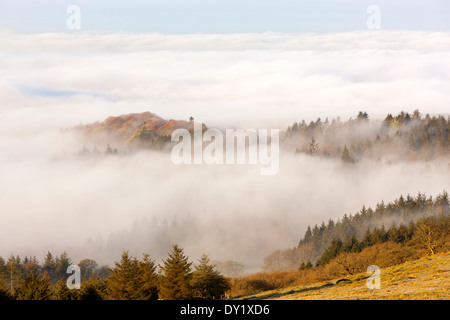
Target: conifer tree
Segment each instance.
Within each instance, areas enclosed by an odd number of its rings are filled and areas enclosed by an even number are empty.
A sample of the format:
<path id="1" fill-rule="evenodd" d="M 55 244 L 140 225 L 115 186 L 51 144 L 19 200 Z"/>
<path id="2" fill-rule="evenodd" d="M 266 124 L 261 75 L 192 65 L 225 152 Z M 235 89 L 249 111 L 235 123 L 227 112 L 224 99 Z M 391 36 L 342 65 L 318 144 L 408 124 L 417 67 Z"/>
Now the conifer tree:
<path id="1" fill-rule="evenodd" d="M 144 254 L 142 261 L 139 261 L 138 265 L 140 277 L 140 288 L 138 292 L 139 298 L 141 300 L 157 300 L 159 291 L 158 284 L 158 279 L 156 271 L 156 266 L 154 262 L 150 258 L 149 254 Z"/>
<path id="2" fill-rule="evenodd" d="M 398 243 L 402 242 L 401 241 L 401 236 L 399 230 L 396 226 L 395 221 L 388 230 L 387 233 L 387 239 L 388 241 L 392 241 Z"/>
<path id="3" fill-rule="evenodd" d="M 310 226 L 308 224 L 307 230 L 305 232 L 303 239 L 300 240 L 299 245 L 302 243 L 306 243 L 312 240 L 312 231 Z"/>
<path id="4" fill-rule="evenodd" d="M 15 291 L 15 295 L 17 300 L 49 300 L 52 294 L 50 280 L 46 274 L 44 275 L 41 274 L 37 265 L 31 263 L 26 270 L 24 279 L 20 281 L 18 286 Z"/>
<path id="5" fill-rule="evenodd" d="M 7 289 L 8 287 L 8 285 L 4 277 L 1 277 L 1 274 L 0 275 L 0 301 L 3 301 L 14 300 L 14 297 L 12 293 Z M 1 272 L 6 270 L 5 262 L 4 262 L 3 258 L 0 257 L 0 273 L 2 273 Z"/>
<path id="6" fill-rule="evenodd" d="M 317 263 L 317 265 L 322 266 L 326 265 L 326 264 L 341 253 L 343 245 L 341 240 L 339 239 L 334 239 L 324 253 L 320 258 Z"/>
<path id="7" fill-rule="evenodd" d="M 312 261 L 309 261 L 305 264 L 303 261 L 299 268 L 299 270 L 304 270 L 312 268 L 313 266 L 311 262 Z"/>
<path id="8" fill-rule="evenodd" d="M 14 297 L 9 290 L 5 289 L 3 284 L 0 281 L 0 301 L 5 301 L 14 300 Z"/>
<path id="9" fill-rule="evenodd" d="M 54 262 L 55 268 L 55 273 L 57 280 L 64 279 L 66 278 L 67 274 L 67 268 L 72 264 L 72 260 L 68 256 L 67 252 L 64 251 L 60 256 L 55 258 L 55 264 Z"/>
<path id="10" fill-rule="evenodd" d="M 107 281 L 107 294 L 109 299 L 116 300 L 137 300 L 139 297 L 140 281 L 138 259 L 129 257 L 128 251 L 124 251 L 120 262 L 115 262 L 115 268 L 111 269 L 111 275 Z"/>
<path id="11" fill-rule="evenodd" d="M 311 142 L 309 144 L 307 151 L 308 154 L 313 155 L 320 151 L 319 145 L 316 141 L 314 137 L 312 137 Z"/>
<path id="12" fill-rule="evenodd" d="M 14 257 L 12 254 L 8 259 L 8 260 L 6 264 L 6 276 L 8 280 L 8 286 L 10 291 L 14 293 L 14 290 L 17 286 L 19 282 L 22 278 L 24 273 L 24 271 L 22 267 L 21 260 L 19 256 Z"/>
<path id="13" fill-rule="evenodd" d="M 1 257 L 0 258 L 0 284 L 5 281 L 6 281 L 7 277 L 7 269 L 5 260 Z"/>
<path id="14" fill-rule="evenodd" d="M 87 281 L 82 283 L 80 290 L 79 289 L 77 293 L 79 301 L 80 300 L 95 300 L 93 301 L 103 300 L 106 292 L 106 287 L 104 283 L 104 282 L 99 281 L 98 278 L 91 278 Z"/>
<path id="15" fill-rule="evenodd" d="M 203 254 L 199 261 L 199 265 L 195 266 L 195 270 L 192 277 L 192 282 L 191 282 L 194 293 L 194 298 L 205 299 L 220 299 L 231 287 L 230 282 L 217 271 L 215 269 L 215 265 L 210 264 L 210 260 L 206 254 Z"/>
<path id="16" fill-rule="evenodd" d="M 341 160 L 346 163 L 354 163 L 354 160 L 349 151 L 347 148 L 346 144 L 345 146 L 341 156 Z"/>
<path id="17" fill-rule="evenodd" d="M 48 252 L 44 259 L 44 262 L 42 266 L 43 267 L 43 271 L 48 273 L 47 274 L 51 277 L 49 278 L 53 278 L 55 274 L 56 270 L 55 264 L 55 260 L 53 256 L 50 252 Z"/>
<path id="18" fill-rule="evenodd" d="M 193 296 L 193 292 L 191 286 L 192 273 L 191 268 L 192 262 L 188 262 L 188 257 L 184 255 L 183 249 L 176 244 L 172 246 L 172 249 L 169 253 L 169 257 L 165 260 L 163 260 L 163 266 L 160 265 L 162 272 L 160 279 L 160 298 L 167 300 L 180 300 L 191 299 Z"/>
<path id="19" fill-rule="evenodd" d="M 69 289 L 65 280 L 61 279 L 56 284 L 54 288 L 51 296 L 51 300 L 78 300 L 78 290 L 74 289 Z"/>
<path id="20" fill-rule="evenodd" d="M 359 242 L 354 235 L 353 235 L 346 240 L 342 247 L 342 251 L 345 252 L 358 252 L 361 250 L 361 246 Z"/>

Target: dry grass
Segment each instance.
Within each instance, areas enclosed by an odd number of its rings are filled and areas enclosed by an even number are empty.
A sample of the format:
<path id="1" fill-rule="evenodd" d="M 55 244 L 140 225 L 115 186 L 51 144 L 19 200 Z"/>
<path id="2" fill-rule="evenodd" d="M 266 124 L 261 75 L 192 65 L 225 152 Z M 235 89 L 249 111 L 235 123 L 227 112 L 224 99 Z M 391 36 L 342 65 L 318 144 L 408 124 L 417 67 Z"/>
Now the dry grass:
<path id="1" fill-rule="evenodd" d="M 344 253 L 334 259 L 324 267 L 316 267 L 304 270 L 296 271 L 270 272 L 264 272 L 242 277 L 231 279 L 232 288 L 228 293 L 228 297 L 235 298 L 240 296 L 254 294 L 262 291 L 275 290 L 293 286 L 308 285 L 331 280 L 348 276 L 348 270 L 351 270 L 352 274 L 364 272 L 369 265 L 376 265 L 382 268 L 400 264 L 407 261 L 416 260 L 426 254 L 423 250 L 405 245 L 390 242 L 386 242 L 368 247 L 361 252 L 352 254 Z"/>
<path id="2" fill-rule="evenodd" d="M 450 252 L 436 254 L 431 257 L 425 257 L 412 261 L 408 261 L 402 264 L 383 268 L 381 268 L 381 289 L 369 290 L 366 285 L 368 274 L 361 273 L 347 277 L 350 281 L 335 283 L 342 278 L 333 279 L 332 281 L 323 281 L 307 285 L 295 285 L 288 287 L 261 292 L 251 295 L 241 296 L 240 299 L 273 299 L 290 300 L 313 299 L 329 300 L 342 299 L 354 300 L 355 299 L 380 299 L 384 300 L 407 299 L 443 299 L 448 300 L 450 297 Z"/>

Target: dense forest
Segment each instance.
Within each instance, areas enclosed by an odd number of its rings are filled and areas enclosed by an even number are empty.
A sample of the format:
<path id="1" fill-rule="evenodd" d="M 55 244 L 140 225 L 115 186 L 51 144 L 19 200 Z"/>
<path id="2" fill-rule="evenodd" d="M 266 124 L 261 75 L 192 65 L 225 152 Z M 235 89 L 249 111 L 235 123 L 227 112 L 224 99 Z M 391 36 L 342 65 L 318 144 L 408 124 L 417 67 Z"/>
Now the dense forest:
<path id="1" fill-rule="evenodd" d="M 334 241 L 339 243 L 347 241 L 346 246 L 352 246 L 357 244 L 362 248 L 365 244 L 369 244 L 373 241 L 377 242 L 381 239 L 406 240 L 410 239 L 413 232 L 414 221 L 425 218 L 448 217 L 450 213 L 450 204 L 448 192 L 444 191 L 434 198 L 420 193 L 415 197 L 408 195 L 406 197 L 402 196 L 395 200 L 386 204 L 382 201 L 376 205 L 375 209 L 364 207 L 354 214 L 344 214 L 341 219 L 324 221 L 319 225 L 309 226 L 295 248 L 275 251 L 264 259 L 264 268 L 269 271 L 288 270 L 297 269 L 301 264 L 312 263 L 323 263 L 322 256 Z"/>

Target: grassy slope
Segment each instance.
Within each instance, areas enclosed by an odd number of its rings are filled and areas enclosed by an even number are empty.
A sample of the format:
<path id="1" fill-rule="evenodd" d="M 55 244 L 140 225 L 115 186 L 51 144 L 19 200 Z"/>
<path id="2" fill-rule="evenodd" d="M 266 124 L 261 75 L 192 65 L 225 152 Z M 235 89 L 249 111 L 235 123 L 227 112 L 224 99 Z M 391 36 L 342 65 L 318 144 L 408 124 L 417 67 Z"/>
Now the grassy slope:
<path id="1" fill-rule="evenodd" d="M 287 300 L 320 299 L 328 300 L 337 299 L 345 299 L 349 300 L 360 299 L 433 299 L 450 299 L 450 252 L 447 252 L 398 265 L 381 269 L 381 289 L 369 290 L 366 285 L 368 274 L 360 274 L 347 277 L 353 282 L 341 282 L 337 284 L 338 279 L 328 282 L 323 282 L 305 286 L 297 286 L 274 290 L 246 296 L 241 296 L 240 299 L 276 299 Z"/>

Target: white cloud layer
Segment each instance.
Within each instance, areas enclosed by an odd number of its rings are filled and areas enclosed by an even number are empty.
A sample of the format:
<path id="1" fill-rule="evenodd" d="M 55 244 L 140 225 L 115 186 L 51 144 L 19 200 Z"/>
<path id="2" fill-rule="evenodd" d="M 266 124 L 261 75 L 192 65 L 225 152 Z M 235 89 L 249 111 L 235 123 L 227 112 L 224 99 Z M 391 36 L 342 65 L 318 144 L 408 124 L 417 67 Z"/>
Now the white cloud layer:
<path id="1" fill-rule="evenodd" d="M 333 116 L 350 117 L 363 108 L 372 116 L 419 108 L 424 113 L 445 113 L 450 111 L 450 62 L 448 58 L 450 47 L 450 33 L 407 31 L 372 31 L 329 34 L 280 34 L 274 33 L 214 35 L 113 34 L 17 34 L 2 30 L 0 34 L 0 64 L 1 128 L 9 130 L 12 125 L 40 127 L 48 125 L 64 126 L 100 120 L 112 115 L 150 110 L 164 117 L 187 119 L 191 115 L 208 123 L 241 122 L 251 125 L 285 125 L 293 119 Z"/>

